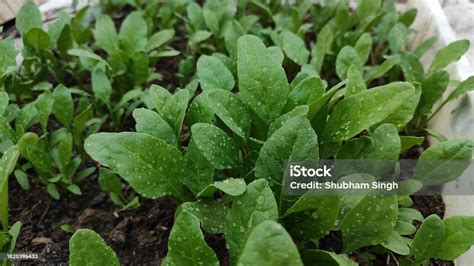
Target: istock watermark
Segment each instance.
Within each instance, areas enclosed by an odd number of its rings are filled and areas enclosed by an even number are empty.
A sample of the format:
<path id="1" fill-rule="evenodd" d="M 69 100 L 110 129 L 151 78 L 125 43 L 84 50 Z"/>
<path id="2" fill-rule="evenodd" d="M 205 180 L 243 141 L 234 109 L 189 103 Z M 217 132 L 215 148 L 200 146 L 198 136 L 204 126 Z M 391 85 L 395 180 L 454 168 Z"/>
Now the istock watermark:
<path id="1" fill-rule="evenodd" d="M 363 195 L 367 194 L 392 195 L 474 195 L 474 163 L 470 160 L 312 160 L 299 162 L 286 162 L 284 171 L 283 184 L 285 195 L 294 196 L 309 193 L 319 195 Z"/>

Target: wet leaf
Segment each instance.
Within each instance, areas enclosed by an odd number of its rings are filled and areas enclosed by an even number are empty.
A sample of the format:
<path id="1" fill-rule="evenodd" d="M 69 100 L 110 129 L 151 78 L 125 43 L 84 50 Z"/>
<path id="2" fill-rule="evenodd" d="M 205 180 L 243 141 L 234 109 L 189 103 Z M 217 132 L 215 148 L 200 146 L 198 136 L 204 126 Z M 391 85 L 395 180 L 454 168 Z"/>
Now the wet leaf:
<path id="1" fill-rule="evenodd" d="M 120 265 L 119 259 L 115 253 L 99 235 L 93 231 L 88 229 L 80 229 L 75 232 L 71 238 L 69 244 L 69 262 L 72 266 L 91 265 Z"/>
<path id="2" fill-rule="evenodd" d="M 303 265 L 297 248 L 291 237 L 281 225 L 273 221 L 264 221 L 255 227 L 250 234 L 240 257 L 238 264 L 243 266 L 248 265 L 266 265 L 270 266 L 277 265 L 290 265 L 301 266 Z"/>
<path id="3" fill-rule="evenodd" d="M 87 138 L 84 145 L 86 152 L 95 160 L 108 167 L 125 179 L 131 186 L 134 190 L 144 197 L 153 199 L 167 195 L 172 195 L 180 199 L 184 199 L 182 181 L 185 177 L 185 166 L 184 157 L 178 149 L 165 143 L 163 140 L 148 134 L 127 132 L 121 133 L 102 133 L 94 134 Z"/>
<path id="4" fill-rule="evenodd" d="M 211 124 L 202 123 L 198 123 L 191 126 L 192 140 L 195 144 L 197 148 L 209 162 L 211 164 L 217 169 L 230 169 L 237 166 L 238 158 L 238 150 L 233 140 L 223 131 L 217 127 Z"/>
<path id="5" fill-rule="evenodd" d="M 201 87 L 204 91 L 207 90 L 215 89 L 232 90 L 234 86 L 235 82 L 232 74 L 226 66 L 216 57 L 203 55 L 199 59 L 197 63 L 197 74 Z"/>
<path id="6" fill-rule="evenodd" d="M 225 238 L 229 249 L 231 261 L 235 263 L 241 255 L 248 238 L 254 228 L 262 222 L 268 220 L 277 220 L 278 214 L 277 204 L 267 181 L 262 179 L 258 179 L 247 186 L 247 190 L 243 195 L 236 197 L 226 218 L 225 229 Z"/>
<path id="7" fill-rule="evenodd" d="M 187 211 L 183 211 L 179 215 L 176 220 L 171 231 L 168 242 L 168 253 L 163 265 L 219 265 L 219 262 L 214 252 L 207 244 L 204 239 L 204 236 L 201 230 L 199 221 L 197 217 Z"/>
<path id="8" fill-rule="evenodd" d="M 237 64 L 240 93 L 243 99 L 250 107 L 265 123 L 269 124 L 280 116 L 287 101 L 288 89 L 288 84 L 284 70 L 273 58 L 261 40 L 255 36 L 249 35 L 244 35 L 238 39 Z"/>

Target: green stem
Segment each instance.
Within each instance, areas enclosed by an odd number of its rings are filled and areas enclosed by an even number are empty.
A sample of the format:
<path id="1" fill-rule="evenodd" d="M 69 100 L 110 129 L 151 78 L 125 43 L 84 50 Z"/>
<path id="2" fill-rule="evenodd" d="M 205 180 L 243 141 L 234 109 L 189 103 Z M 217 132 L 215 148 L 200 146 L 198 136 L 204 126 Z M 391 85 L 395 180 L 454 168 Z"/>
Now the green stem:
<path id="1" fill-rule="evenodd" d="M 435 116 L 444 106 L 448 101 L 446 100 L 425 120 L 425 124 Z"/>
<path id="2" fill-rule="evenodd" d="M 8 206 L 9 199 L 8 190 L 8 179 L 7 179 L 3 188 L 3 192 L 0 193 L 0 220 L 2 227 L 3 232 L 8 232 L 9 225 L 8 214 L 9 211 Z"/>

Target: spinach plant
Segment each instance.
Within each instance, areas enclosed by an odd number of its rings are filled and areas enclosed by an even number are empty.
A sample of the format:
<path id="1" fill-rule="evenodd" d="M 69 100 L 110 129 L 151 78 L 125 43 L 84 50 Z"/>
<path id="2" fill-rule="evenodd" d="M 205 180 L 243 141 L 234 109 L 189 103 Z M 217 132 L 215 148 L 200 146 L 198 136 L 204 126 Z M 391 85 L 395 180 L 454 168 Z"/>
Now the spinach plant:
<path id="1" fill-rule="evenodd" d="M 419 212 L 409 207 L 413 204 L 405 197 L 372 195 L 354 196 L 328 196 L 306 195 L 297 198 L 286 196 L 282 189 L 284 160 L 302 161 L 329 158 L 377 159 L 390 158 L 397 159 L 403 148 L 396 123 L 400 118 L 407 123 L 415 111 L 396 113 L 417 92 L 418 83 L 396 82 L 368 89 L 358 70 L 352 64 L 348 69 L 347 80 L 329 89 L 317 74 L 307 77 L 292 87 L 282 66 L 260 39 L 249 34 L 239 38 L 237 45 L 237 76 L 215 57 L 203 56 L 198 61 L 207 60 L 205 64 L 197 64 L 201 93 L 190 101 L 189 90 L 181 89 L 172 94 L 157 85 L 150 88 L 147 109 L 136 109 L 133 115 L 136 121 L 136 132 L 106 133 L 93 134 L 85 141 L 85 150 L 93 158 L 125 179 L 135 191 L 144 197 L 152 199 L 172 194 L 181 204 L 176 223 L 170 237 L 169 252 L 164 264 L 197 263 L 218 264 L 215 255 L 203 241 L 202 229 L 209 234 L 224 234 L 232 264 L 250 265 L 256 263 L 269 265 L 277 259 L 292 264 L 323 262 L 355 264 L 347 255 L 362 251 L 364 247 L 372 247 L 399 254 L 407 264 L 416 264 L 432 258 L 447 258 L 446 254 L 452 252 L 458 255 L 473 244 L 470 239 L 455 247 L 448 243 L 451 236 L 444 234 L 435 238 L 426 231 L 434 220 L 442 221 L 435 216 L 424 219 Z M 471 160 L 473 145 L 470 139 L 455 139 L 432 146 L 423 153 L 420 160 Z M 331 233 L 342 235 L 343 247 L 340 254 L 318 249 L 319 240 Z M 421 161 L 413 178 L 427 185 L 444 183 L 456 179 L 457 174 L 445 179 L 425 181 L 423 172 L 427 169 Z M 448 245 L 428 253 L 418 245 L 430 238 L 439 246 Z M 370 176 L 345 176 L 346 179 L 375 178 Z M 190 139 L 182 132 L 185 127 L 190 128 Z M 419 230 L 413 225 L 413 221 L 423 221 Z M 366 146 L 362 139 L 371 139 L 373 146 Z M 368 136 L 358 137 L 362 131 L 368 131 Z M 456 220 L 473 219 L 462 217 L 452 217 Z M 194 249 L 186 248 L 190 244 Z"/>
<path id="2" fill-rule="evenodd" d="M 0 161 L 0 225 L 2 230 L 0 232 L 0 252 L 5 254 L 6 253 L 13 253 L 15 247 L 16 241 L 20 232 L 21 226 L 21 222 L 17 222 L 10 227 L 9 222 L 9 182 L 8 178 L 15 168 L 19 153 L 18 147 L 13 146 L 4 152 L 2 157 Z M 0 258 L 0 262 L 3 265 L 7 265 L 6 258 Z"/>

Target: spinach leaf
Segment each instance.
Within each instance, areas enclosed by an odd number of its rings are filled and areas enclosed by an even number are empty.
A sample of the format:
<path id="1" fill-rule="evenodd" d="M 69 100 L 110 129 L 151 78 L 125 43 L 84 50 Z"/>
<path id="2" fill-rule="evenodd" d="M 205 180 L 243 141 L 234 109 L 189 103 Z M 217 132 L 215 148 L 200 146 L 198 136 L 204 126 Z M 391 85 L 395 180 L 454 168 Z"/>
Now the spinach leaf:
<path id="1" fill-rule="evenodd" d="M 225 229 L 224 235 L 229 249 L 231 261 L 234 265 L 244 250 L 245 245 L 249 236 L 256 226 L 267 220 L 277 220 L 278 214 L 277 204 L 274 196 L 266 180 L 259 179 L 247 185 L 247 190 L 243 195 L 236 197 L 226 218 Z"/>
<path id="2" fill-rule="evenodd" d="M 199 79 L 200 84 L 203 91 L 208 90 L 215 89 L 232 90 L 234 86 L 235 82 L 231 72 L 229 70 L 219 59 L 213 56 L 202 55 L 197 62 L 197 75 Z"/>
<path id="3" fill-rule="evenodd" d="M 422 262 L 432 257 L 437 253 L 444 238 L 445 232 L 443 221 L 437 215 L 433 214 L 426 218 L 421 225 L 416 234 L 413 240 L 411 254 L 415 256 L 415 262 Z"/>
<path id="4" fill-rule="evenodd" d="M 391 196 L 367 195 L 352 209 L 345 215 L 341 223 L 341 228 L 344 244 L 344 253 L 350 253 L 361 247 L 369 245 L 375 245 L 383 243 L 388 240 L 395 226 L 397 217 L 397 200 L 396 196 Z"/>
<path id="5" fill-rule="evenodd" d="M 289 91 L 288 84 L 284 70 L 273 58 L 261 40 L 255 36 L 249 35 L 245 35 L 239 38 L 237 48 L 237 66 L 240 94 L 243 99 L 258 116 L 268 125 L 278 117 L 280 116 L 286 103 Z"/>
<path id="6" fill-rule="evenodd" d="M 288 265 L 303 266 L 298 250 L 291 237 L 281 225 L 273 221 L 264 221 L 255 227 L 250 234 L 240 257 L 238 265 L 266 265 L 270 266 L 277 265 Z"/>
<path id="7" fill-rule="evenodd" d="M 408 98 L 412 96 L 415 90 L 411 83 L 395 82 L 387 85 L 367 90 L 346 98 L 337 104 L 335 109 L 329 117 L 323 135 L 323 140 L 333 142 L 346 140 L 354 136 L 363 130 L 368 128 L 375 124 L 379 123 L 390 115 L 405 102 Z"/>
<path id="8" fill-rule="evenodd" d="M 93 231 L 88 229 L 80 229 L 74 233 L 70 240 L 69 245 L 69 249 L 70 253 L 69 258 L 69 263 L 74 266 L 87 265 L 120 265 L 119 259 L 115 253 L 99 235 Z"/>
<path id="9" fill-rule="evenodd" d="M 433 257 L 446 260 L 451 260 L 457 258 L 466 252 L 474 243 L 474 218 L 466 216 L 454 216 L 446 218 L 443 222 L 445 230 L 444 238 L 442 242 L 438 248 L 438 251 Z"/>
<path id="10" fill-rule="evenodd" d="M 167 195 L 172 195 L 181 200 L 185 198 L 182 183 L 185 176 L 185 167 L 184 157 L 178 149 L 165 143 L 165 141 L 151 135 L 141 133 L 125 132 L 120 133 L 102 133 L 94 134 L 87 138 L 84 145 L 85 150 L 93 159 L 110 168 L 125 179 L 131 186 L 136 191 L 144 197 L 153 199 Z"/>
<path id="11" fill-rule="evenodd" d="M 225 169 L 231 169 L 236 167 L 238 162 L 238 150 L 233 140 L 223 131 L 219 128 L 211 124 L 202 123 L 198 123 L 191 126 L 192 140 L 197 148 L 208 161 L 215 168 L 220 170 Z"/>
<path id="12" fill-rule="evenodd" d="M 211 248 L 207 244 L 204 239 L 204 236 L 201 230 L 199 221 L 197 217 L 187 211 L 183 211 L 179 215 L 176 220 L 171 231 L 168 242 L 168 253 L 166 259 L 165 257 L 164 265 L 219 265 L 217 257 Z"/>

